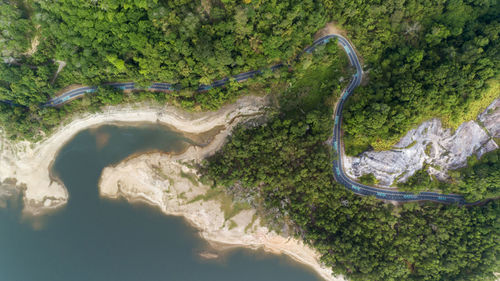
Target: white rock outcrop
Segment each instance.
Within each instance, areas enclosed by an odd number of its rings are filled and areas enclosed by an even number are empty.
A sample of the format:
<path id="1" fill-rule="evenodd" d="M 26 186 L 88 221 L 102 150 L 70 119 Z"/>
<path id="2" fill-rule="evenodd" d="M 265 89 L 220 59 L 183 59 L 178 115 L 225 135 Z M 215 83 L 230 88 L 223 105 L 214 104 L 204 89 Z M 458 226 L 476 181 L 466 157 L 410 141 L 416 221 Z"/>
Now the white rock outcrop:
<path id="1" fill-rule="evenodd" d="M 488 106 L 485 111 L 478 116 L 478 119 L 483 125 L 490 134 L 491 136 L 495 138 L 499 138 L 500 136 L 500 99 L 496 99 L 493 103 Z"/>
<path id="2" fill-rule="evenodd" d="M 417 171 L 423 168 L 425 164 L 431 165 L 427 172 L 434 175 L 439 179 L 446 179 L 448 170 L 455 169 L 465 166 L 468 157 L 474 154 L 480 157 L 487 152 L 498 149 L 498 144 L 492 139 L 500 137 L 500 99 L 497 99 L 482 113 L 478 117 L 479 122 L 473 121 L 465 122 L 454 132 L 450 129 L 444 129 L 440 120 L 434 119 L 424 122 L 418 128 L 410 130 L 390 151 L 368 151 L 363 153 L 358 157 L 344 156 L 344 167 L 348 175 L 355 178 L 372 173 L 379 181 L 379 185 L 387 187 L 393 186 L 398 182 L 404 182 Z"/>

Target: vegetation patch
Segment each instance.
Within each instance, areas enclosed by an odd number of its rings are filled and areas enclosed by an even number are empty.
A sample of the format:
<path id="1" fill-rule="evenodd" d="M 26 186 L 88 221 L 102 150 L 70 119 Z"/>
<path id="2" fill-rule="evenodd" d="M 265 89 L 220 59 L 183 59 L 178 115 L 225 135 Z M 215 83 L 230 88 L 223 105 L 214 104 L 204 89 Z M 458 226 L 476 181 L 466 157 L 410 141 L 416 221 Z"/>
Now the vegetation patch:
<path id="1" fill-rule="evenodd" d="M 399 183 L 398 186 L 403 190 L 415 192 L 435 190 L 445 193 L 449 193 L 462 194 L 468 202 L 473 202 L 487 198 L 496 198 L 500 196 L 500 150 L 498 149 L 483 155 L 481 159 L 477 159 L 476 155 L 472 155 L 468 159 L 467 167 L 455 170 L 448 171 L 450 178 L 448 181 L 440 181 L 429 175 L 426 170 L 428 166 L 424 166 L 424 168 L 418 171 L 404 183 Z M 435 168 L 439 170 L 439 167 L 433 167 Z"/>
<path id="2" fill-rule="evenodd" d="M 237 227 L 238 226 L 236 222 L 232 220 L 229 220 L 229 224 L 228 229 L 230 230 Z"/>
<path id="3" fill-rule="evenodd" d="M 362 176 L 358 178 L 361 183 L 367 185 L 373 185 L 371 186 L 378 184 L 379 181 L 376 178 L 373 173 L 369 173 L 369 174 L 362 175 Z"/>
<path id="4" fill-rule="evenodd" d="M 431 154 L 432 149 L 433 145 L 430 141 L 426 146 L 424 152 L 427 156 L 430 156 Z"/>
<path id="5" fill-rule="evenodd" d="M 496 77 L 491 79 L 486 82 L 486 89 L 481 98 L 473 101 L 468 105 L 467 110 L 464 114 L 460 115 L 455 118 L 451 119 L 445 116 L 441 116 L 441 120 L 450 120 L 447 122 L 443 122 L 444 125 L 452 128 L 457 129 L 462 123 L 473 120 L 476 120 L 478 115 L 484 111 L 495 99 L 499 98 L 500 88 L 500 77 Z"/>
<path id="6" fill-rule="evenodd" d="M 236 187 L 252 196 L 251 204 L 257 207 L 260 216 L 270 227 L 283 233 L 293 235 L 316 248 L 322 255 L 321 260 L 337 274 L 341 274 L 352 280 L 493 280 L 499 262 L 495 257 L 499 254 L 497 219 L 500 208 L 498 201 L 489 202 L 482 206 L 466 208 L 460 206 L 429 203 L 410 203 L 396 207 L 391 204 L 385 204 L 375 198 L 356 195 L 334 181 L 331 148 L 324 143 L 331 136 L 332 120 L 332 109 L 326 105 L 329 99 L 337 97 L 336 86 L 309 93 L 321 97 L 312 99 L 300 94 L 308 89 L 293 86 L 279 98 L 280 110 L 270 114 L 267 124 L 254 128 L 238 127 L 221 151 L 206 161 L 199 171 L 230 192 Z M 330 63 L 339 63 L 332 57 Z"/>
<path id="7" fill-rule="evenodd" d="M 402 149 L 408 149 L 414 146 L 417 142 L 415 139 L 414 141 L 407 146 Z"/>
<path id="8" fill-rule="evenodd" d="M 256 212 L 252 217 L 251 222 L 245 227 L 244 232 L 247 233 L 249 229 L 250 230 L 253 227 L 255 222 L 258 218 L 258 216 Z"/>
<path id="9" fill-rule="evenodd" d="M 198 183 L 197 176 L 195 174 L 188 172 L 184 172 L 182 169 L 180 172 L 180 176 L 190 181 L 192 185 L 199 186 L 199 181 Z"/>
<path id="10" fill-rule="evenodd" d="M 485 5 L 464 1 L 445 1 L 438 3 L 424 0 L 417 5 L 404 5 L 400 7 L 389 2 L 385 3 L 325 0 L 326 11 L 346 30 L 364 60 L 364 69 L 369 71 L 369 82 L 367 86 L 357 88 L 347 101 L 344 111 L 344 135 L 345 150 L 348 155 L 356 155 L 368 149 L 388 150 L 412 128 L 431 118 L 440 118 L 447 127 L 456 128 L 465 121 L 474 120 L 477 116 L 498 94 L 500 43 L 498 32 L 500 25 L 497 19 L 499 3 L 495 2 Z"/>
<path id="11" fill-rule="evenodd" d="M 233 198 L 230 196 L 221 188 L 214 187 L 209 189 L 205 194 L 199 195 L 189 201 L 188 204 L 196 202 L 200 200 L 207 201 L 213 200 L 219 202 L 221 206 L 221 210 L 222 210 L 224 214 L 224 218 L 226 221 L 233 217 L 242 211 L 245 210 L 251 209 L 251 206 L 247 203 L 237 202 L 233 202 Z"/>

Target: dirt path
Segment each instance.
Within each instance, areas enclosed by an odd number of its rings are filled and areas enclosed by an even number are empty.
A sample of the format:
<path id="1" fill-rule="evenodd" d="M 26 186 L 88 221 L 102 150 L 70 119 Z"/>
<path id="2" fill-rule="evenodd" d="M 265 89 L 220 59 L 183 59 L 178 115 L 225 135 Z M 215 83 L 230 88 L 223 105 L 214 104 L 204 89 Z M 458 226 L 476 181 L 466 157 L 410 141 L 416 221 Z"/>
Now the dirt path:
<path id="1" fill-rule="evenodd" d="M 35 33 L 36 33 L 31 42 L 31 47 L 26 52 L 22 53 L 22 55 L 29 56 L 31 56 L 36 52 L 40 42 L 40 25 L 36 25 L 35 28 Z"/>
<path id="2" fill-rule="evenodd" d="M 51 83 L 52 85 L 55 81 L 57 77 L 62 70 L 66 65 L 66 62 L 64 61 L 57 60 L 55 61 L 58 65 L 58 68 L 51 81 Z"/>

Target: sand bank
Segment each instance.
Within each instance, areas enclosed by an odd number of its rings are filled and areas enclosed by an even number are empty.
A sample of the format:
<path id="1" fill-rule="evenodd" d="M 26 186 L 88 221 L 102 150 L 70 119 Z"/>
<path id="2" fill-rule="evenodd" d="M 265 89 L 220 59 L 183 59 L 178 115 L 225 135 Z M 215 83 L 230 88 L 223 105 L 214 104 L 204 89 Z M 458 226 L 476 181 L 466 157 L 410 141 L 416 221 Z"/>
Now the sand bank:
<path id="1" fill-rule="evenodd" d="M 214 195 L 209 187 L 199 182 L 195 169 L 191 168 L 192 164 L 201 160 L 214 152 L 223 145 L 225 138 L 232 128 L 229 126 L 215 137 L 213 141 L 206 147 L 190 147 L 185 153 L 178 155 L 168 155 L 159 153 L 145 154 L 124 161 L 113 167 L 105 168 L 100 179 L 99 190 L 101 196 L 111 198 L 123 197 L 130 201 L 145 201 L 160 208 L 165 214 L 183 217 L 199 230 L 201 237 L 207 240 L 216 248 L 237 247 L 241 246 L 254 249 L 261 248 L 267 251 L 278 254 L 286 254 L 295 260 L 312 268 L 325 280 L 336 281 L 345 280 L 341 277 L 332 277 L 331 269 L 323 267 L 319 261 L 319 253 L 295 239 L 281 236 L 261 225 L 260 220 L 255 214 L 255 210 L 248 208 L 235 213 L 233 208 L 221 199 L 225 194 Z"/>
<path id="2" fill-rule="evenodd" d="M 216 128 L 221 128 L 209 144 L 203 147 L 191 146 L 181 155 L 173 155 L 158 153 L 145 154 L 125 160 L 116 166 L 105 168 L 99 184 L 100 195 L 112 198 L 124 197 L 131 201 L 141 200 L 157 206 L 166 214 L 182 216 L 200 231 L 200 235 L 215 247 L 235 247 L 262 248 L 270 252 L 289 255 L 294 259 L 311 267 L 326 280 L 345 280 L 331 277 L 331 270 L 320 265 L 318 253 L 298 240 L 281 236 L 260 225 L 260 219 L 255 216 L 255 210 L 246 209 L 228 218 L 222 209 L 221 204 L 217 197 L 207 200 L 203 197 L 210 188 L 198 182 L 195 172 L 190 164 L 200 161 L 220 148 L 231 131 L 241 120 L 246 120 L 250 116 L 259 116 L 267 105 L 266 99 L 258 97 L 244 97 L 216 112 L 200 113 L 187 113 L 172 107 L 107 107 L 100 113 L 77 116 L 68 124 L 63 126 L 43 141 L 38 143 L 22 142 L 16 144 L 0 137 L 0 182 L 9 179 L 16 179 L 18 184 L 24 186 L 24 211 L 29 214 L 37 215 L 66 204 L 68 197 L 68 193 L 64 185 L 50 176 L 50 168 L 59 150 L 80 131 L 103 124 L 117 122 L 158 122 L 188 134 L 206 133 Z"/>
<path id="3" fill-rule="evenodd" d="M 188 113 L 171 106 L 157 107 L 146 106 L 136 107 L 107 107 L 102 112 L 94 114 L 88 114 L 77 116 L 68 124 L 55 131 L 51 136 L 38 143 L 31 143 L 26 141 L 14 143 L 0 136 L 0 182 L 6 179 L 16 179 L 18 184 L 25 187 L 24 201 L 25 205 L 24 210 L 27 214 L 38 215 L 49 209 L 56 208 L 65 204 L 69 195 L 64 185 L 52 178 L 49 173 L 51 165 L 61 147 L 70 140 L 80 131 L 92 127 L 108 123 L 119 122 L 157 122 L 168 125 L 184 132 L 196 134 L 206 132 L 218 126 L 224 126 L 230 123 L 239 116 L 253 115 L 261 111 L 266 103 L 265 99 L 260 97 L 243 97 L 236 102 L 215 112 L 193 113 Z"/>

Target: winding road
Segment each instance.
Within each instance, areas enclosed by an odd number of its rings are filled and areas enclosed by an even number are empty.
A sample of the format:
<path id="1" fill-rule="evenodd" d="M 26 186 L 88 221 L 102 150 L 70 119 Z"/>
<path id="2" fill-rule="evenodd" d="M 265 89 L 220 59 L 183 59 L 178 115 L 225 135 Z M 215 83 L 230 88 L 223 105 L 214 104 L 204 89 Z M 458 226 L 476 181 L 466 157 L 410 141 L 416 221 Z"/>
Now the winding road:
<path id="1" fill-rule="evenodd" d="M 353 47 L 346 38 L 338 34 L 329 34 L 313 42 L 314 43 L 303 51 L 309 53 L 313 52 L 315 48 L 332 40 L 337 39 L 339 43 L 346 53 L 350 63 L 356 70 L 349 84 L 342 94 L 335 109 L 333 136 L 332 145 L 336 153 L 336 157 L 333 161 L 334 176 L 337 181 L 356 194 L 366 196 L 374 196 L 379 199 L 389 201 L 405 202 L 414 201 L 432 201 L 444 203 L 457 203 L 461 205 L 475 205 L 480 202 L 467 203 L 463 197 L 459 195 L 447 194 L 442 194 L 431 192 L 423 192 L 416 194 L 374 187 L 361 184 L 353 180 L 346 175 L 343 168 L 342 159 L 344 151 L 341 138 L 342 110 L 347 99 L 360 84 L 363 77 L 363 71 L 356 53 Z M 57 106 L 85 95 L 96 91 L 98 87 L 90 87 L 86 86 L 70 90 L 50 100 L 44 106 Z M 164 91 L 175 90 L 175 85 L 168 83 L 154 83 L 148 88 L 144 88 L 136 87 L 134 82 L 125 82 L 121 83 L 112 83 L 104 84 L 123 90 L 155 90 Z M 255 70 L 236 75 L 231 77 L 236 81 L 240 82 L 262 73 L 264 70 Z M 209 85 L 202 85 L 196 90 L 200 92 L 208 90 L 212 88 L 222 86 L 228 82 L 230 77 L 215 81 Z M 278 64 L 270 67 L 271 71 L 284 66 L 284 64 Z"/>
<path id="2" fill-rule="evenodd" d="M 339 35 L 332 34 L 318 40 L 327 40 L 332 37 L 338 38 L 338 42 L 344 49 L 349 59 L 351 65 L 356 68 L 356 72 L 349 84 L 342 94 L 341 98 L 338 102 L 335 110 L 334 121 L 333 139 L 332 144 L 337 156 L 333 162 L 333 166 L 335 179 L 356 194 L 368 196 L 374 196 L 379 199 L 399 202 L 418 201 L 433 201 L 445 203 L 457 203 L 463 205 L 476 204 L 479 202 L 467 203 L 463 197 L 459 195 L 434 193 L 435 192 L 423 192 L 416 194 L 411 193 L 373 187 L 361 184 L 350 179 L 345 173 L 343 168 L 342 159 L 344 151 L 341 138 L 342 110 L 347 99 L 353 92 L 355 88 L 359 86 L 362 80 L 363 72 L 359 60 L 355 51 L 351 44 L 343 37 Z"/>

